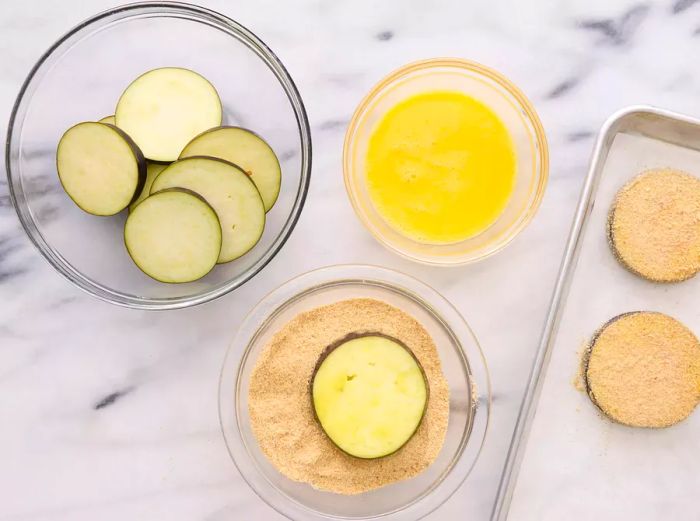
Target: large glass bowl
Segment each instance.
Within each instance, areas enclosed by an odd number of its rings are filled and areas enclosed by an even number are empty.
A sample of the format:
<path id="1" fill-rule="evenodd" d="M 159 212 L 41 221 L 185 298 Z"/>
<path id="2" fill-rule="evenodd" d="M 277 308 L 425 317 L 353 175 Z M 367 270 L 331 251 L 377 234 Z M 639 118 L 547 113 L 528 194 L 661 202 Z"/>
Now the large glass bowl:
<path id="1" fill-rule="evenodd" d="M 358 106 L 346 133 L 344 151 L 344 176 L 347 192 L 356 213 L 364 225 L 377 240 L 389 249 L 413 260 L 432 265 L 456 265 L 470 263 L 486 257 L 504 248 L 533 218 L 543 197 L 548 175 L 548 149 L 544 129 L 533 106 L 515 85 L 499 73 L 475 62 L 451 58 L 439 58 L 409 64 L 392 73 L 375 86 Z M 372 202 L 367 188 L 365 162 L 369 141 L 375 127 L 387 112 L 399 102 L 412 95 L 435 90 L 457 91 L 479 100 L 495 112 L 509 131 L 516 152 L 516 176 L 514 189 L 506 207 L 497 220 L 484 231 L 463 241 L 449 244 L 433 244 L 420 242 L 405 236 L 385 221 Z"/>
<path id="2" fill-rule="evenodd" d="M 318 269 L 290 280 L 266 296 L 246 317 L 226 355 L 221 374 L 219 394 L 219 411 L 222 430 L 230 455 L 243 477 L 259 496 L 279 512 L 293 520 L 304 521 L 376 519 L 414 521 L 426 515 L 444 503 L 463 483 L 478 458 L 487 429 L 490 404 L 490 384 L 485 362 L 476 338 L 458 311 L 434 289 L 402 273 L 374 266 L 340 265 Z M 248 408 L 248 393 L 253 369 L 259 355 L 272 336 L 287 322 L 299 313 L 323 305 L 351 298 L 374 298 L 398 307 L 414 317 L 424 326 L 435 341 L 450 391 L 449 423 L 445 442 L 435 462 L 417 477 L 358 495 L 348 496 L 319 491 L 306 484 L 290 480 L 276 470 L 262 453 L 252 431 Z"/>
<path id="3" fill-rule="evenodd" d="M 311 162 L 311 140 L 307 117 L 300 95 L 283 65 L 268 47 L 250 31 L 225 16 L 209 10 L 182 3 L 156 2 L 131 4 L 112 9 L 87 20 L 64 35 L 44 54 L 28 75 L 14 106 L 7 135 L 6 164 L 11 197 L 22 225 L 43 256 L 61 274 L 86 292 L 112 303 L 136 308 L 159 309 L 179 308 L 206 302 L 237 288 L 261 270 L 282 247 L 299 217 L 309 185 Z M 224 123 L 248 127 L 263 136 L 277 153 L 282 166 L 282 185 L 279 199 L 269 213 L 263 237 L 253 250 L 234 262 L 218 266 L 202 280 L 184 284 L 164 284 L 147 277 L 131 262 L 123 243 L 123 227 L 127 212 L 111 217 L 98 217 L 86 214 L 73 203 L 61 188 L 55 166 L 56 146 L 63 132 L 78 121 L 97 120 L 113 113 L 118 97 L 128 84 L 144 71 L 163 66 L 187 67 L 204 75 L 217 89 L 224 105 Z"/>

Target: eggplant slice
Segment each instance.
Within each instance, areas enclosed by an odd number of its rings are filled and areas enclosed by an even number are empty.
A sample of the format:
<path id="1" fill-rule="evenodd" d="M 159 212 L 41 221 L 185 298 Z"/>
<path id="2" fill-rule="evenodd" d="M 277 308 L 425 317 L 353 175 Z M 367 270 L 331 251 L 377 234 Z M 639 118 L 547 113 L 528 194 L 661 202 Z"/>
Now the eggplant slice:
<path id="1" fill-rule="evenodd" d="M 270 145 L 261 137 L 252 131 L 240 127 L 228 126 L 223 126 L 208 130 L 197 136 L 188 143 L 180 154 L 180 158 L 195 156 L 210 156 L 226 160 L 239 166 L 250 176 L 260 193 L 264 203 L 266 212 L 270 210 L 276 201 L 279 194 L 281 182 L 281 168 L 277 157 Z"/>
<path id="2" fill-rule="evenodd" d="M 115 117 L 114 115 L 110 115 L 103 118 L 97 121 L 100 123 L 104 123 L 114 125 L 116 126 L 116 122 Z"/>
<path id="3" fill-rule="evenodd" d="M 164 170 L 169 164 L 149 162 L 147 160 L 146 176 L 145 183 L 138 197 L 129 205 L 129 211 L 133 211 L 136 205 L 137 205 L 144 200 L 150 195 L 150 190 L 154 180 L 162 170 Z"/>
<path id="4" fill-rule="evenodd" d="M 331 441 L 346 454 L 363 459 L 376 459 L 395 453 L 411 439 L 420 425 L 427 408 L 429 389 L 426 377 L 421 365 L 409 348 L 399 340 L 379 333 L 353 333 L 329 346 L 321 356 L 314 371 L 311 384 L 312 406 L 319 424 Z"/>
<path id="5" fill-rule="evenodd" d="M 633 427 L 660 428 L 671 426 L 685 419 L 694 409 L 700 401 L 700 342 L 686 326 L 674 318 L 658 312 L 636 311 L 616 316 L 605 324 L 595 333 L 583 360 L 584 380 L 589 397 L 596 406 L 613 421 Z"/>
<path id="6" fill-rule="evenodd" d="M 67 194 L 80 208 L 90 214 L 104 216 L 114 215 L 126 208 L 140 193 L 144 185 L 146 176 L 146 163 L 139 149 L 125 132 L 112 125 L 96 122 L 84 122 L 73 126 L 64 133 L 57 147 L 57 168 L 60 181 Z"/>
<path id="7" fill-rule="evenodd" d="M 237 166 L 221 159 L 197 156 L 178 160 L 171 164 L 158 175 L 151 187 L 151 194 L 167 188 L 180 187 L 191 190 L 201 195 L 215 210 L 221 223 L 223 242 L 218 262 L 223 263 L 231 261 L 241 256 L 254 247 L 262 235 L 265 223 L 265 211 L 261 196 L 251 179 Z"/>
<path id="8" fill-rule="evenodd" d="M 119 99 L 115 113 L 117 126 L 129 134 L 141 149 L 146 158 L 155 161 L 168 162 L 176 160 L 184 147 L 193 137 L 210 128 L 220 125 L 222 120 L 222 105 L 217 92 L 210 82 L 197 73 L 187 69 L 168 67 L 149 71 L 140 76 L 129 85 Z"/>
<path id="9" fill-rule="evenodd" d="M 178 283 L 194 281 L 206 275 L 216 264 L 222 245 L 221 227 L 216 212 L 201 196 L 191 191 L 179 188 L 173 188 L 154 193 L 138 205 L 129 215 L 126 221 L 124 232 L 125 244 L 129 254 L 136 264 L 144 273 L 161 282 Z"/>
<path id="10" fill-rule="evenodd" d="M 700 179 L 684 172 L 665 168 L 646 171 L 629 181 L 618 193 L 608 215 L 607 230 L 609 244 L 615 257 L 627 270 L 650 281 L 664 283 L 680 282 L 693 277 L 700 269 Z"/>

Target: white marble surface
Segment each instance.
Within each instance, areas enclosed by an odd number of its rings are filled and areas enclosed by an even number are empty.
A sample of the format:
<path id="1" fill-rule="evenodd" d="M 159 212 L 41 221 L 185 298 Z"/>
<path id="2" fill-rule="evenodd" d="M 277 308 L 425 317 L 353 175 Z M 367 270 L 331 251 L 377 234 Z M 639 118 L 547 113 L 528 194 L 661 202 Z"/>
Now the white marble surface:
<path id="1" fill-rule="evenodd" d="M 372 263 L 400 269 L 433 285 L 455 303 L 476 331 L 488 358 L 494 385 L 493 421 L 483 460 L 503 460 L 529 367 L 527 362 L 536 345 L 595 133 L 610 112 L 632 103 L 649 103 L 700 116 L 698 57 L 700 49 L 700 2 L 678 0 L 638 3 L 632 0 L 533 2 L 361 1 L 293 2 L 221 0 L 203 3 L 230 16 L 252 29 L 280 56 L 297 83 L 310 116 L 314 143 L 314 168 L 308 201 L 295 232 L 279 256 L 251 283 L 214 303 L 181 312 L 149 313 L 116 308 L 84 295 L 53 272 L 23 235 L 8 199 L 5 181 L 0 181 L 0 521 L 156 520 L 281 520 L 247 488 L 229 459 L 220 435 L 216 410 L 217 379 L 224 351 L 244 313 L 266 292 L 296 274 L 322 265 L 350 262 Z M 377 244 L 357 221 L 344 194 L 340 160 L 344 126 L 361 96 L 384 74 L 405 62 L 438 55 L 462 56 L 494 66 L 519 84 L 534 102 L 548 131 L 552 161 L 550 183 L 541 210 L 531 225 L 505 252 L 477 265 L 455 269 L 426 268 L 395 257 Z M 10 0 L 0 8 L 0 121 L 6 121 L 21 81 L 40 54 L 69 27 L 114 2 L 99 0 Z M 488 519 L 492 493 L 475 494 L 474 490 L 494 491 L 501 468 L 480 468 L 481 483 L 470 480 L 430 520 Z M 687 503 L 687 520 L 700 518 L 697 498 L 673 498 Z M 543 519 L 523 501 L 517 520 Z M 649 494 L 650 509 L 665 499 Z M 551 494 L 558 494 L 558 484 L 551 482 Z M 625 519 L 622 507 L 614 519 Z"/>

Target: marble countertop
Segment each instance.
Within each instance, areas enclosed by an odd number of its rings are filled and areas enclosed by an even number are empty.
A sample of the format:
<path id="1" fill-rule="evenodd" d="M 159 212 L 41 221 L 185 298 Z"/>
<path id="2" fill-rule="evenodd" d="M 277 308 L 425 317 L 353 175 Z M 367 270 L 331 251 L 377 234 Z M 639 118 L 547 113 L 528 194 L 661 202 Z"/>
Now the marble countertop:
<path id="1" fill-rule="evenodd" d="M 433 285 L 457 306 L 474 329 L 489 361 L 494 390 L 491 430 L 484 449 L 484 460 L 503 461 L 529 369 L 529 359 L 537 343 L 597 128 L 613 111 L 631 104 L 645 103 L 700 116 L 700 76 L 696 63 L 700 48 L 700 2 L 685 0 L 649 2 L 599 0 L 471 2 L 445 1 L 349 1 L 201 0 L 202 4 L 232 17 L 258 34 L 281 58 L 299 87 L 311 120 L 314 149 L 313 177 L 307 203 L 296 229 L 280 255 L 250 283 L 213 303 L 178 312 L 152 313 L 118 308 L 86 296 L 55 273 L 25 237 L 9 201 L 4 177 L 0 182 L 0 521 L 156 520 L 282 520 L 246 486 L 230 461 L 220 433 L 216 404 L 218 376 L 225 350 L 243 316 L 267 292 L 298 273 L 335 263 L 370 263 L 399 269 Z M 434 56 L 459 56 L 489 64 L 515 81 L 533 101 L 544 122 L 550 143 L 551 171 L 546 197 L 533 223 L 504 252 L 476 265 L 452 269 L 428 268 L 394 256 L 373 240 L 355 217 L 344 193 L 340 160 L 344 129 L 360 97 L 383 75 L 406 62 Z M 107 0 L 9 0 L 0 13 L 0 121 L 6 121 L 22 80 L 41 53 L 71 26 L 114 3 Z M 429 520 L 488 519 L 491 501 L 470 492 L 471 480 Z M 501 467 L 482 470 L 480 487 L 495 491 Z M 523 500 L 516 520 L 553 520 L 543 511 L 532 511 Z M 673 498 L 687 503 L 687 521 L 700 518 L 697 498 Z M 664 498 L 649 494 L 650 506 Z M 626 519 L 622 510 L 614 519 Z"/>

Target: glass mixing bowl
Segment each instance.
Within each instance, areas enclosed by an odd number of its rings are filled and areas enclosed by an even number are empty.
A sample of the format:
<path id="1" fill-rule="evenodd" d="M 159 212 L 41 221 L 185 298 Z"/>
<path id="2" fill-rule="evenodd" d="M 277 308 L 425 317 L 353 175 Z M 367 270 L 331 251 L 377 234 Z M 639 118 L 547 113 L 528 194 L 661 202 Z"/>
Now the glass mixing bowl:
<path id="1" fill-rule="evenodd" d="M 311 137 L 304 105 L 290 76 L 275 54 L 254 34 L 231 19 L 209 10 L 182 3 L 155 2 L 124 5 L 94 16 L 68 32 L 45 53 L 30 72 L 14 105 L 7 136 L 6 165 L 10 194 L 21 223 L 33 243 L 56 270 L 80 288 L 101 299 L 124 306 L 149 309 L 180 308 L 205 302 L 231 291 L 258 273 L 278 252 L 290 234 L 302 210 L 309 183 L 311 164 Z M 279 199 L 269 213 L 263 237 L 254 249 L 236 261 L 218 266 L 204 278 L 187 284 L 164 284 L 149 278 L 134 265 L 125 250 L 122 235 L 126 211 L 110 218 L 87 215 L 74 204 L 61 188 L 55 166 L 56 146 L 63 132 L 77 122 L 95 120 L 114 113 L 116 102 L 127 85 L 144 71 L 163 66 L 186 67 L 201 73 L 217 88 L 224 106 L 224 123 L 250 128 L 263 136 L 277 153 L 282 167 L 282 185 Z"/>
<path id="2" fill-rule="evenodd" d="M 290 280 L 266 296 L 246 317 L 226 355 L 221 374 L 219 393 L 219 411 L 222 430 L 230 455 L 245 480 L 261 498 L 279 512 L 294 520 L 303 521 L 376 519 L 414 521 L 426 515 L 444 503 L 466 479 L 479 455 L 487 429 L 491 395 L 489 378 L 484 358 L 476 338 L 458 311 L 435 290 L 413 278 L 398 272 L 378 267 L 357 265 L 338 265 L 319 269 Z M 256 359 L 274 334 L 287 322 L 301 312 L 323 305 L 351 298 L 376 298 L 399 308 L 416 318 L 428 331 L 437 345 L 443 371 L 450 388 L 449 424 L 444 444 L 435 462 L 417 477 L 362 494 L 349 496 L 324 492 L 287 478 L 276 470 L 260 450 L 252 430 L 248 409 L 248 391 Z"/>
<path id="3" fill-rule="evenodd" d="M 499 73 L 474 62 L 447 58 L 428 60 L 409 64 L 392 73 L 375 86 L 358 106 L 346 133 L 344 151 L 344 179 L 347 192 L 356 213 L 364 225 L 378 241 L 391 250 L 413 260 L 434 265 L 456 265 L 469 263 L 486 257 L 504 248 L 531 220 L 539 207 L 545 188 L 548 175 L 548 149 L 544 129 L 532 105 L 517 87 Z M 495 222 L 478 235 L 456 243 L 446 244 L 429 244 L 416 241 L 400 233 L 386 222 L 373 205 L 366 185 L 365 162 L 369 140 L 375 126 L 391 108 L 404 99 L 416 94 L 438 90 L 457 91 L 479 100 L 494 111 L 509 131 L 516 152 L 516 177 L 514 189 L 506 208 Z"/>

